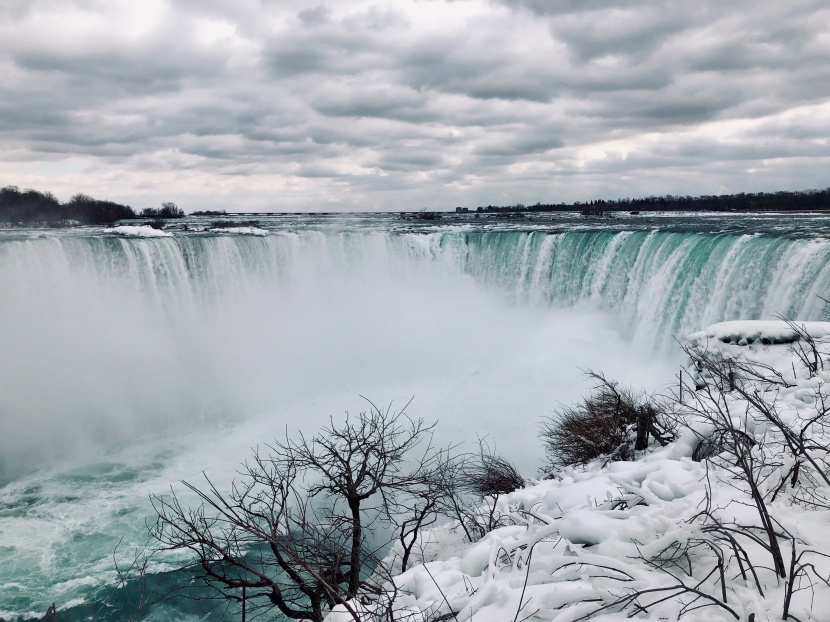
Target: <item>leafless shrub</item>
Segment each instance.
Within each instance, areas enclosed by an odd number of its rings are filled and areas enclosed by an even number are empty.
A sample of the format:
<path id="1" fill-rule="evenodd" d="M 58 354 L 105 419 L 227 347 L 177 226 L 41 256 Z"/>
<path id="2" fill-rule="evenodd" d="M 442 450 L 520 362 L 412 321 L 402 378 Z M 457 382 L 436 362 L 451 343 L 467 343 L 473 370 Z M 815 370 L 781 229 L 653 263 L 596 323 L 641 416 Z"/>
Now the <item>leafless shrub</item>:
<path id="1" fill-rule="evenodd" d="M 491 531 L 500 525 L 500 518 L 497 513 L 497 505 L 499 497 L 523 487 L 525 483 L 524 479 L 513 464 L 501 456 L 495 454 L 494 449 L 483 440 L 480 440 L 478 454 L 467 459 L 461 471 L 462 480 L 461 489 L 471 495 L 479 506 L 483 503 L 486 508 L 486 517 L 476 513 L 475 521 L 481 531 L 485 533 Z"/>
<path id="2" fill-rule="evenodd" d="M 148 591 L 147 580 L 149 566 L 153 553 L 148 553 L 146 547 L 134 553 L 127 563 L 118 561 L 118 549 L 121 544 L 120 540 L 113 553 L 113 563 L 116 575 L 116 582 L 108 599 L 101 605 L 97 615 L 101 614 L 106 607 L 112 606 L 110 601 L 115 601 L 122 619 L 132 621 L 139 620 L 147 607 L 154 603 Z M 127 597 L 118 598 L 121 592 L 129 592 Z"/>
<path id="3" fill-rule="evenodd" d="M 95 620 L 100 619 L 107 609 L 118 611 L 119 619 L 132 622 L 141 619 L 147 607 L 153 604 L 147 589 L 147 579 L 152 553 L 147 553 L 146 548 L 142 549 L 134 554 L 128 563 L 119 562 L 118 549 L 123 541 L 119 541 L 113 552 L 113 562 L 116 578 L 111 587 L 111 592 L 91 618 Z M 58 622 L 56 603 L 53 603 L 48 609 L 42 622 Z"/>
<path id="4" fill-rule="evenodd" d="M 494 453 L 494 449 L 483 440 L 480 441 L 479 454 L 467 461 L 462 471 L 464 479 L 463 488 L 470 493 L 478 497 L 495 497 L 512 492 L 524 486 L 525 481 L 513 463 Z"/>
<path id="5" fill-rule="evenodd" d="M 474 542 L 487 533 L 482 528 L 477 519 L 478 513 L 478 506 L 475 500 L 471 498 L 464 486 L 466 465 L 470 455 L 452 455 L 448 452 L 442 452 L 437 469 L 433 470 L 431 486 L 438 496 L 438 513 L 454 521 L 463 532 L 468 542 Z"/>
<path id="6" fill-rule="evenodd" d="M 740 619 L 738 613 L 729 605 L 701 589 L 699 585 L 687 585 L 683 580 L 678 580 L 675 585 L 665 587 L 626 591 L 626 594 L 586 615 L 576 619 L 576 622 L 590 619 L 601 613 L 607 613 L 631 609 L 629 617 L 639 614 L 648 614 L 649 610 L 664 602 L 688 596 L 690 597 L 683 604 L 678 614 L 678 619 L 688 612 L 696 610 L 706 606 L 716 606 L 726 611 L 736 620 Z"/>
<path id="7" fill-rule="evenodd" d="M 736 443 L 743 443 L 748 450 L 757 443 L 751 435 L 745 433 L 740 430 L 727 430 L 715 429 L 711 434 L 700 439 L 692 455 L 692 459 L 697 462 L 701 462 L 714 457 L 730 449 L 730 445 Z"/>
<path id="8" fill-rule="evenodd" d="M 783 608 L 783 620 L 797 619 L 789 613 L 793 597 L 798 591 L 808 590 L 814 592 L 814 588 L 819 582 L 830 588 L 830 577 L 825 577 L 821 575 L 812 560 L 819 558 L 830 559 L 827 554 L 812 550 L 803 550 L 798 553 L 796 540 L 793 536 L 791 540 L 791 553 L 789 573 L 789 577 L 785 585 L 785 594 Z"/>
<path id="9" fill-rule="evenodd" d="M 422 493 L 414 496 L 415 502 L 411 506 L 408 513 L 398 519 L 398 540 L 402 550 L 400 562 L 400 571 L 405 573 L 413 550 L 418 541 L 421 530 L 434 524 L 438 521 L 441 496 L 437 489 L 427 486 Z"/>
<path id="10" fill-rule="evenodd" d="M 787 324 L 789 328 L 795 332 L 797 338 L 789 347 L 790 351 L 793 352 L 807 369 L 810 378 L 816 375 L 819 370 L 824 370 L 824 358 L 829 354 L 826 350 L 827 343 L 825 339 L 817 339 L 809 332 L 804 324 L 782 317 L 781 319 Z"/>
<path id="11" fill-rule="evenodd" d="M 830 394 L 824 383 L 814 384 L 810 398 L 813 408 L 794 417 L 782 417 L 778 406 L 776 389 L 792 386 L 779 371 L 770 366 L 741 359 L 731 359 L 728 366 L 723 365 L 723 356 L 699 347 L 687 345 L 684 350 L 700 373 L 707 381 L 694 392 L 689 387 L 685 394 L 694 397 L 685 404 L 695 413 L 714 425 L 712 435 L 701 437 L 694 458 L 705 459 L 729 449 L 728 443 L 741 443 L 748 447 L 755 445 L 755 438 L 750 432 L 734 425 L 733 420 L 727 422 L 725 413 L 718 412 L 726 408 L 725 387 L 729 384 L 727 374 L 733 379 L 732 388 L 736 396 L 746 403 L 745 421 L 754 427 L 766 425 L 774 432 L 763 441 L 774 453 L 792 456 L 793 462 L 784 470 L 778 469 L 781 483 L 771 488 L 773 500 L 787 484 L 792 489 L 799 488 L 799 482 L 806 482 L 800 499 L 826 508 L 826 501 L 815 484 L 820 481 L 830 489 L 830 449 L 824 440 L 830 432 Z"/>
<path id="12" fill-rule="evenodd" d="M 829 555 L 806 548 L 799 550 L 803 543 L 788 532 L 772 514 L 770 502 L 787 493 L 791 502 L 822 509 L 830 508 L 828 493 L 830 489 L 830 448 L 826 440 L 830 431 L 830 395 L 822 382 L 811 383 L 812 394 L 803 396 L 813 407 L 785 415 L 779 410 L 778 391 L 793 386 L 780 372 L 767 365 L 739 358 L 726 359 L 719 353 L 695 346 L 685 346 L 685 351 L 698 372 L 697 390 L 685 389 L 685 424 L 701 439 L 695 457 L 706 460 L 707 470 L 722 486 L 731 486 L 743 494 L 729 503 L 747 503 L 756 509 L 758 519 L 756 523 L 740 524 L 724 520 L 724 508 L 713 508 L 707 482 L 706 508 L 690 520 L 700 523 L 702 536 L 711 547 L 723 547 L 719 564 L 736 563 L 744 581 L 750 572 L 759 594 L 764 594 L 754 569 L 761 565 L 751 559 L 739 541 L 748 541 L 771 556 L 774 570 L 784 585 L 783 620 L 793 618 L 790 609 L 794 595 L 803 590 L 812 590 L 819 583 L 830 587 L 830 578 L 819 574 L 813 562 Z M 807 368 L 811 378 L 822 369 L 822 351 L 803 325 L 787 321 L 798 337 L 789 347 Z M 789 564 L 785 563 L 784 549 L 790 547 Z M 738 501 L 744 494 L 752 503 Z M 694 422 L 705 422 L 706 426 L 700 427 Z"/>
<path id="13" fill-rule="evenodd" d="M 553 417 L 543 420 L 541 427 L 541 435 L 551 468 L 556 468 L 563 465 L 582 465 L 603 457 L 610 460 L 630 460 L 636 451 L 647 448 L 650 435 L 663 446 L 673 439 L 673 429 L 662 417 L 662 408 L 654 400 L 642 393 L 619 385 L 602 374 L 588 370 L 585 374 L 595 382 L 592 393 L 574 405 L 562 407 Z"/>
<path id="14" fill-rule="evenodd" d="M 760 520 L 759 528 L 764 538 L 763 546 L 770 552 L 776 574 L 783 578 L 786 574 L 776 522 L 770 513 L 765 492 L 769 478 L 774 476 L 779 470 L 764 447 L 765 439 L 756 437 L 749 426 L 751 422 L 746 414 L 733 411 L 730 399 L 718 383 L 709 383 L 696 391 L 689 388 L 684 392 L 692 398 L 682 403 L 686 413 L 686 424 L 699 438 L 701 443 L 708 443 L 713 449 L 706 452 L 708 463 L 716 466 L 716 476 L 723 485 L 734 488 L 751 499 Z M 687 348 L 687 352 L 697 366 L 715 374 L 722 374 L 724 369 L 720 360 L 710 361 L 698 350 Z M 710 432 L 704 435 L 697 432 L 697 424 L 702 422 Z M 748 386 L 738 382 L 735 386 L 748 392 Z"/>

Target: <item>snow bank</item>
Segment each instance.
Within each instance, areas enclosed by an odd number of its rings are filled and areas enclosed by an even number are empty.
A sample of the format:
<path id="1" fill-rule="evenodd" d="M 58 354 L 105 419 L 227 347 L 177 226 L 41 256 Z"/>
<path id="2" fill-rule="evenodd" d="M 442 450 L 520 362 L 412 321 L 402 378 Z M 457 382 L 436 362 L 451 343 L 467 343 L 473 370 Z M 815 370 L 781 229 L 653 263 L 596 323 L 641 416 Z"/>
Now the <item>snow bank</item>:
<path id="1" fill-rule="evenodd" d="M 692 512 L 703 498 L 704 466 L 687 459 L 677 460 L 667 457 L 671 452 L 659 451 L 634 462 L 612 464 L 608 469 L 572 470 L 506 496 L 501 507 L 517 524 L 494 530 L 476 543 L 464 543 L 460 532 L 449 525 L 426 532 L 420 545 L 426 564 L 415 566 L 394 579 L 400 593 L 399 606 L 421 611 L 427 621 L 455 610 L 459 621 L 512 621 L 520 610 L 519 618 L 573 620 L 598 608 L 593 602 L 606 600 L 608 585 L 615 586 L 621 576 L 633 576 L 639 584 L 667 582 L 656 573 L 652 575 L 634 561 L 641 546 L 677 530 L 677 516 Z M 617 614 L 605 619 L 623 619 Z"/>
<path id="2" fill-rule="evenodd" d="M 211 232 L 218 233 L 224 233 L 242 235 L 248 235 L 264 237 L 268 235 L 268 231 L 257 227 L 238 227 L 216 228 L 209 229 Z"/>
<path id="3" fill-rule="evenodd" d="M 714 539 L 704 509 L 730 525 L 757 525 L 760 518 L 747 491 L 721 472 L 715 462 L 696 462 L 689 456 L 699 440 L 692 428 L 682 428 L 677 441 L 662 448 L 654 446 L 637 460 L 569 469 L 499 499 L 498 510 L 508 525 L 494 530 L 475 543 L 466 542 L 458 525 L 446 524 L 420 533 L 414 565 L 395 578 L 394 608 L 412 622 L 442 619 L 463 622 L 509 622 L 513 620 L 624 620 L 639 612 L 638 618 L 707 622 L 711 620 L 781 620 L 787 582 L 775 573 L 760 530 L 752 528 L 732 534 L 747 556 L 739 562 L 728 538 Z M 783 321 L 743 321 L 718 323 L 689 337 L 696 346 L 725 350 L 796 373 L 795 379 L 778 385 L 767 397 L 786 421 L 805 421 L 816 412 L 816 395 L 830 379 L 830 368 L 810 373 L 791 348 L 799 335 Z M 771 495 L 778 481 L 788 482 L 786 457 L 772 454 L 774 465 L 761 487 L 779 532 L 790 534 L 779 541 L 787 565 L 794 550 L 824 578 L 830 578 L 830 545 L 825 536 L 830 517 L 830 501 L 823 507 L 803 503 L 797 490 L 787 487 L 779 494 Z M 830 586 L 805 571 L 798 577 L 789 612 L 800 620 L 826 620 L 830 609 Z M 770 452 L 777 431 L 755 420 L 747 429 L 758 439 L 753 452 Z M 750 418 L 750 406 L 735 392 L 718 394 L 727 410 Z M 803 329 L 816 339 L 830 335 L 830 322 L 806 322 Z M 830 443 L 830 432 L 812 429 L 816 448 Z M 726 564 L 725 585 L 719 580 L 717 550 Z M 340 607 L 330 617 L 330 622 L 348 621 Z M 393 548 L 386 562 L 394 569 L 399 551 Z M 678 404 L 682 416 L 691 419 L 695 413 Z M 721 606 L 706 598 L 724 601 Z"/>
<path id="4" fill-rule="evenodd" d="M 704 330 L 689 335 L 688 340 L 695 345 L 705 347 L 715 341 L 725 344 L 745 346 L 754 344 L 759 345 L 768 345 L 789 344 L 799 340 L 798 332 L 788 323 L 782 320 L 741 320 L 723 322 L 712 325 Z M 794 322 L 814 339 L 826 338 L 830 333 L 830 322 L 817 322 Z"/>
<path id="5" fill-rule="evenodd" d="M 136 226 L 132 225 L 122 225 L 103 230 L 106 231 L 104 232 L 129 237 L 172 237 L 171 233 L 145 225 Z"/>

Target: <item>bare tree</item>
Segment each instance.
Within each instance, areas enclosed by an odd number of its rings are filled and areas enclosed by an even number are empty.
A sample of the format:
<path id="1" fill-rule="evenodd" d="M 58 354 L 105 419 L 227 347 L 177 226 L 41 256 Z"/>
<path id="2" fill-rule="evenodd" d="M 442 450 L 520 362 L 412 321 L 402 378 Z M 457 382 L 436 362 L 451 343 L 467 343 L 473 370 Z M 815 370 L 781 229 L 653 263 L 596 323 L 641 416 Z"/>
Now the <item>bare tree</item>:
<path id="1" fill-rule="evenodd" d="M 176 492 L 152 499 L 158 517 L 150 532 L 164 549 L 184 549 L 193 552 L 192 570 L 203 583 L 214 589 L 217 597 L 238 603 L 241 609 L 262 613 L 274 609 L 287 618 L 321 622 L 328 611 L 339 604 L 358 622 L 369 606 L 376 614 L 390 607 L 393 600 L 378 569 L 384 542 L 373 547 L 371 543 L 381 527 L 388 527 L 418 496 L 411 493 L 431 481 L 439 455 L 429 443 L 433 426 L 407 416 L 403 410 L 380 409 L 370 403 L 371 408 L 337 426 L 333 421 L 314 437 L 286 438 L 254 454 L 228 492 L 222 492 L 206 475 L 203 489 L 187 482 L 182 484 L 198 498 L 200 506 L 187 510 Z"/>
<path id="2" fill-rule="evenodd" d="M 398 519 L 398 541 L 401 546 L 400 572 L 406 571 L 413 549 L 417 543 L 421 530 L 436 523 L 439 517 L 439 512 L 441 505 L 441 493 L 439 489 L 428 484 L 413 494 L 412 498 L 415 502 L 410 505 L 408 513 Z"/>
<path id="3" fill-rule="evenodd" d="M 401 546 L 400 571 L 404 572 L 407 568 L 416 545 L 420 547 L 423 558 L 423 544 L 418 542 L 422 530 L 443 518 L 455 521 L 470 542 L 474 540 L 469 529 L 474 523 L 475 509 L 464 496 L 463 481 L 467 456 L 454 453 L 457 445 L 438 450 L 431 458 L 431 467 L 425 479 L 409 488 L 404 498 L 404 503 L 400 503 L 397 517 L 398 541 Z"/>

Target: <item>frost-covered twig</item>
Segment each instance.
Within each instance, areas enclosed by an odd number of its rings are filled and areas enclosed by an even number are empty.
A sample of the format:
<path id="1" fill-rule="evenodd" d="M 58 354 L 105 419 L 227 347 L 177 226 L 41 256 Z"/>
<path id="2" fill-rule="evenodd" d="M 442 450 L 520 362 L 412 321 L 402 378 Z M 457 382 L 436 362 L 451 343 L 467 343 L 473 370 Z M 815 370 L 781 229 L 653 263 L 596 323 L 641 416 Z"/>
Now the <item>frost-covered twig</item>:
<path id="1" fill-rule="evenodd" d="M 612 610 L 620 611 L 632 605 L 636 612 L 647 613 L 649 609 L 665 601 L 680 597 L 684 594 L 691 594 L 695 596 L 694 602 L 701 599 L 707 601 L 707 606 L 716 606 L 723 609 L 732 615 L 737 620 L 741 619 L 737 612 L 725 603 L 695 587 L 690 587 L 680 582 L 674 586 L 637 590 L 619 598 L 613 602 L 603 606 L 584 616 L 577 618 L 574 622 L 590 619 L 601 613 Z M 646 604 L 640 604 L 638 600 L 650 594 L 667 594 L 659 599 Z"/>
<path id="2" fill-rule="evenodd" d="M 693 398 L 682 405 L 687 414 L 684 422 L 696 435 L 700 434 L 691 420 L 703 423 L 711 429 L 708 441 L 714 445 L 706 457 L 717 467 L 722 482 L 738 489 L 750 498 L 760 521 L 760 529 L 765 533 L 766 547 L 772 558 L 776 573 L 782 578 L 786 577 L 786 570 L 773 519 L 770 514 L 762 487 L 763 481 L 773 470 L 763 444 L 764 439 L 755 436 L 749 426 L 749 417 L 732 411 L 732 402 L 716 383 L 703 385 L 696 391 L 689 391 Z M 724 372 L 718 359 L 690 346 L 685 350 L 699 368 L 722 376 Z M 736 382 L 733 388 L 742 395 L 750 391 Z"/>
<path id="3" fill-rule="evenodd" d="M 809 574 L 811 574 L 828 587 L 830 587 L 830 577 L 826 578 L 820 575 L 813 562 L 803 562 L 802 559 L 804 555 L 810 554 L 830 559 L 830 555 L 813 550 L 805 550 L 796 555 L 796 541 L 794 537 L 791 540 L 791 553 L 789 578 L 785 585 L 785 596 L 783 606 L 783 621 L 793 617 L 789 612 L 792 599 L 794 593 L 803 589 L 809 589 L 813 591 L 815 586 L 814 582 L 809 580 Z M 800 585 L 800 578 L 807 578 L 808 584 L 805 588 Z"/>

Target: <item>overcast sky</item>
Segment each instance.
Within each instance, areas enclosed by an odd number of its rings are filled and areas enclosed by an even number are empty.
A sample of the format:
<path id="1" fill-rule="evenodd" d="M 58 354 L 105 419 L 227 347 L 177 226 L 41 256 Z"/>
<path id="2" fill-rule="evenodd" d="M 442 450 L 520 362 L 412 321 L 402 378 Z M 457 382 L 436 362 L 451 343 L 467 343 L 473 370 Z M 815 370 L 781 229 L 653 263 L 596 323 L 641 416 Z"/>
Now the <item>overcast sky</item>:
<path id="1" fill-rule="evenodd" d="M 686 2 L 567 0 L 333 0 L 325 3 L 277 0 L 0 0 L 0 183 L 51 191 L 64 201 L 77 191 L 125 202 L 138 209 L 171 199 L 186 210 L 391 210 L 583 200 L 655 194 L 697 194 L 829 187 L 830 179 L 830 10 L 826 0 L 698 0 Z"/>

